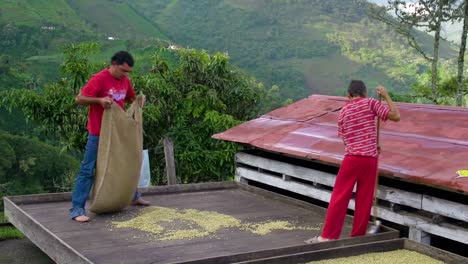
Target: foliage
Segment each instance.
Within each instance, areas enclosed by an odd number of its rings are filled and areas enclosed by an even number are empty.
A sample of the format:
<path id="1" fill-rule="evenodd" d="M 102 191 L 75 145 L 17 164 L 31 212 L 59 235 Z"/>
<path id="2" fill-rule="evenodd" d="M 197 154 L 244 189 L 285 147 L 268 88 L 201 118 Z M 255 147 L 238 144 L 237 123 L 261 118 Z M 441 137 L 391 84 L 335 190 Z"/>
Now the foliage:
<path id="1" fill-rule="evenodd" d="M 3 92 L 0 103 L 10 111 L 17 109 L 21 110 L 26 119 L 34 122 L 41 131 L 43 131 L 48 135 L 57 138 L 64 144 L 66 149 L 71 149 L 84 146 L 84 141 L 86 137 L 86 132 L 85 128 L 86 120 L 86 109 L 82 107 L 77 107 L 74 101 L 75 94 L 65 83 L 59 83 L 46 86 L 43 93 L 34 90 L 18 89 L 14 89 Z"/>
<path id="2" fill-rule="evenodd" d="M 64 46 L 63 51 L 65 59 L 61 67 L 62 72 L 67 75 L 71 76 L 73 93 L 77 94 L 78 90 L 84 85 L 87 79 L 90 75 L 92 70 L 92 64 L 89 59 L 89 56 L 98 52 L 100 48 L 97 43 L 91 43 L 81 43 L 77 45 L 73 44 L 69 44 Z"/>
<path id="3" fill-rule="evenodd" d="M 226 179 L 233 174 L 233 158 L 238 146 L 234 144 L 211 139 L 211 135 L 222 131 L 285 103 L 280 98 L 281 89 L 277 86 L 268 89 L 238 69 L 230 65 L 228 55 L 221 53 L 211 55 L 207 52 L 189 49 L 180 49 L 172 53 L 167 49 L 161 49 L 151 56 L 153 64 L 150 74 L 134 76 L 134 87 L 147 95 L 147 104 L 144 109 L 145 145 L 150 148 L 153 156 L 153 175 L 156 176 L 155 183 L 160 184 L 165 181 L 161 139 L 167 136 L 174 140 L 176 152 L 177 168 L 182 183 Z M 47 134 L 56 136 L 68 149 L 82 149 L 86 139 L 86 109 L 75 104 L 73 100 L 77 92 L 72 91 L 72 87 L 78 88 L 84 84 L 83 79 L 89 77 L 94 64 L 90 62 L 90 56 L 97 48 L 96 44 L 85 43 L 77 45 L 70 45 L 65 48 L 63 68 L 69 77 L 59 82 L 45 86 L 42 91 L 22 89 L 13 89 L 3 92 L 0 103 L 9 110 L 20 109 L 27 120 L 31 120 Z M 28 159 L 21 162 L 21 168 L 26 169 L 36 164 L 36 160 Z M 61 177 L 62 182 L 68 183 L 72 177 Z M 3 163 L 9 163 L 7 158 Z"/>
<path id="4" fill-rule="evenodd" d="M 4 132 L 0 132 L 0 145 L 1 149 L 0 172 L 0 196 L 63 191 L 70 190 L 72 186 L 67 181 L 66 177 L 77 172 L 79 162 L 72 157 L 66 154 L 62 153 L 59 149 L 33 139 L 12 135 Z M 62 184 L 67 182 L 67 185 Z"/>
<path id="5" fill-rule="evenodd" d="M 327 36 L 330 42 L 334 43 L 340 47 L 342 54 L 351 60 L 360 64 L 363 71 L 368 71 L 367 67 L 377 68 L 384 72 L 388 77 L 386 84 L 390 87 L 408 87 L 415 79 L 417 75 L 427 69 L 428 65 L 426 61 L 410 50 L 404 45 L 401 37 L 394 33 L 390 33 L 383 35 L 379 38 L 365 37 L 364 31 L 371 35 L 376 35 L 380 32 L 388 30 L 387 26 L 378 23 L 372 26 L 368 26 L 374 23 L 368 19 L 363 19 L 360 23 L 356 23 L 348 29 L 335 28 L 334 33 L 328 34 Z M 395 41 L 399 39 L 400 43 Z"/>
<path id="6" fill-rule="evenodd" d="M 382 8 L 371 15 L 375 18 L 385 23 L 391 27 L 399 34 L 405 37 L 409 45 L 413 48 L 426 60 L 431 63 L 432 73 L 431 81 L 432 99 L 433 104 L 439 101 L 437 97 L 438 91 L 437 84 L 439 57 L 439 49 L 441 36 L 442 24 L 455 19 L 458 19 L 459 5 L 456 0 L 421 0 L 416 2 L 399 0 L 394 1 L 388 0 L 388 8 Z M 424 29 L 425 31 L 434 33 L 433 50 L 432 55 L 428 55 L 419 43 L 415 36 L 417 32 L 414 28 Z M 393 11 L 395 17 L 391 17 L 384 11 Z"/>
<path id="7" fill-rule="evenodd" d="M 114 0 L 77 0 L 73 1 L 68 1 L 72 9 L 79 14 L 89 27 L 99 33 L 103 34 L 107 37 L 112 37 L 115 39 L 141 39 L 152 38 L 167 39 L 164 33 L 161 32 L 156 25 L 144 17 L 140 15 L 139 11 L 135 9 L 124 1 Z"/>
<path id="8" fill-rule="evenodd" d="M 268 87 L 275 84 L 281 87 L 281 98 L 300 99 L 311 93 L 335 94 L 347 84 L 351 78 L 361 78 L 372 84 L 382 83 L 397 90 L 408 90 L 410 84 L 414 79 L 414 73 L 418 67 L 409 66 L 410 72 L 406 73 L 404 68 L 408 65 L 405 56 L 410 53 L 413 59 L 415 52 L 407 49 L 402 38 L 394 38 L 395 34 L 389 29 L 377 23 L 370 23 L 367 18 L 367 11 L 370 5 L 365 1 L 345 1 L 339 0 L 321 1 L 317 0 L 305 1 L 296 0 L 282 1 L 208 0 L 192 1 L 156 1 L 142 0 L 127 2 L 156 24 L 175 42 L 197 48 L 207 49 L 212 52 L 221 50 L 229 52 L 233 63 L 245 69 Z M 351 47 L 370 60 L 353 60 L 347 55 L 341 56 L 342 46 L 327 36 L 337 33 L 346 41 L 358 45 Z M 441 47 L 441 55 L 445 58 L 455 55 L 446 41 Z M 388 63 L 376 63 L 373 57 L 385 60 L 391 58 Z M 373 43 L 369 45 L 364 41 L 355 41 L 360 37 Z M 430 37 L 422 38 L 424 44 L 432 41 Z"/>
<path id="9" fill-rule="evenodd" d="M 213 0 L 188 1 L 166 0 L 157 1 L 141 0 L 137 1 L 115 0 L 78 1 L 74 0 L 32 1 L 21 0 L 0 3 L 0 11 L 14 17 L 0 26 L 0 49 L 13 58 L 29 58 L 26 73 L 30 84 L 42 85 L 44 80 L 57 80 L 58 74 L 52 69 L 61 59 L 56 52 L 64 43 L 79 42 L 93 40 L 101 43 L 111 50 L 126 49 L 135 54 L 143 50 L 140 41 L 144 41 L 153 46 L 159 41 L 167 40 L 166 46 L 173 41 L 182 45 L 205 49 L 211 52 L 228 51 L 233 63 L 253 74 L 268 87 L 275 85 L 282 87 L 280 94 L 281 98 L 301 99 L 310 93 L 335 94 L 344 87 L 350 78 L 361 78 L 372 84 L 382 83 L 397 90 L 408 90 L 409 85 L 415 78 L 411 75 L 415 69 L 412 65 L 408 74 L 403 70 L 408 61 L 400 61 L 409 50 L 400 48 L 402 44 L 400 38 L 392 39 L 391 30 L 366 22 L 367 10 L 370 4 L 363 0 L 345 1 L 338 0 L 322 1 L 317 0 L 305 1 L 298 0 L 278 1 Z M 347 55 L 341 56 L 342 47 L 326 36 L 336 33 L 345 37 L 348 42 L 355 43 L 351 34 L 341 34 L 346 30 L 352 29 L 356 26 L 367 29 L 359 32 L 365 39 L 387 39 L 370 46 L 360 46 L 352 48 L 370 58 L 378 57 L 382 50 L 387 52 L 385 59 L 396 53 L 396 58 L 385 64 L 353 60 Z M 450 57 L 453 51 L 447 43 L 442 43 L 441 54 L 444 58 Z M 37 27 L 45 21 L 56 30 L 41 30 Z M 428 34 L 420 39 L 423 45 L 433 42 Z M 61 16 L 69 16 L 68 20 L 56 19 Z M 44 16 L 39 19 L 29 19 L 35 15 Z M 138 60 L 137 65 L 143 65 L 146 60 Z M 117 40 L 106 40 L 111 35 Z M 25 14 L 18 15 L 21 9 Z M 23 24 L 23 18 L 29 21 Z"/>
<path id="10" fill-rule="evenodd" d="M 279 100 L 279 87 L 274 87 L 268 90 L 251 78 L 229 64 L 228 54 L 218 53 L 211 55 L 204 51 L 189 49 L 180 49 L 175 51 L 179 58 L 179 63 L 172 67 L 157 55 L 153 57 L 154 64 L 152 73 L 134 79 L 135 87 L 140 87 L 142 92 L 147 96 L 147 104 L 144 109 L 144 115 L 145 145 L 150 148 L 150 154 L 153 158 L 152 163 L 153 167 L 152 174 L 154 183 L 161 184 L 165 183 L 163 150 L 160 142 L 163 137 L 169 137 L 174 141 L 177 173 L 180 183 L 198 182 L 229 179 L 233 175 L 234 155 L 239 147 L 233 143 L 211 139 L 211 135 L 225 130 L 243 121 L 255 117 L 260 111 L 264 111 L 266 107 L 270 107 L 273 100 Z"/>
<path id="11" fill-rule="evenodd" d="M 79 107 L 75 104 L 74 99 L 78 92 L 78 89 L 83 86 L 86 80 L 101 64 L 91 62 L 89 57 L 100 49 L 96 43 L 82 43 L 77 45 L 73 44 L 67 45 L 63 48 L 64 54 L 64 62 L 62 65 L 62 72 L 67 75 L 59 82 L 47 85 L 41 90 L 17 89 L 11 89 L 3 92 L 0 101 L 0 105 L 6 107 L 10 112 L 16 109 L 21 110 L 26 120 L 33 121 L 45 134 L 56 138 L 64 145 L 65 149 L 80 149 L 84 147 L 86 136 L 86 131 L 85 127 L 87 116 L 85 108 Z"/>
<path id="12" fill-rule="evenodd" d="M 2 81 L 0 84 L 0 91 L 5 90 L 11 88 L 16 88 L 30 86 L 32 78 L 29 74 L 25 73 L 25 68 L 23 64 L 16 61 L 10 56 L 0 54 L 0 78 Z"/>
<path id="13" fill-rule="evenodd" d="M 75 30 L 63 25 L 57 25 L 55 30 L 42 30 L 39 25 L 35 26 L 19 25 L 12 23 L 4 24 L 0 23 L 0 48 L 1 52 L 13 58 L 19 58 L 23 59 L 31 56 L 43 54 L 44 52 L 57 50 L 57 49 L 64 44 L 76 41 L 82 42 L 97 37 L 89 32 L 82 32 Z"/>
<path id="14" fill-rule="evenodd" d="M 70 29 L 78 31 L 84 31 L 88 29 L 81 20 L 80 16 L 70 7 L 66 0 L 17 0 L 13 1 L 0 1 L 0 24 L 8 24 L 12 22 L 24 26 L 31 26 L 39 29 L 43 26 L 66 26 Z"/>
<path id="15" fill-rule="evenodd" d="M 396 0 L 389 0 L 386 8 L 373 9 L 372 17 L 377 19 L 391 26 L 394 30 L 407 39 L 408 44 L 424 57 L 426 60 L 431 61 L 438 58 L 432 57 L 436 54 L 429 55 L 417 38 L 417 31 L 413 29 L 415 28 L 429 32 L 427 33 L 435 32 L 437 43 L 440 36 L 441 24 L 452 20 L 455 18 L 458 8 L 457 4 L 455 0 L 445 0 L 441 1 L 437 0 L 420 0 L 416 2 L 412 1 Z M 389 17 L 385 11 L 394 13 L 394 17 Z M 438 50 L 438 42 L 436 48 Z"/>
<path id="16" fill-rule="evenodd" d="M 0 212 L 0 223 L 4 223 L 8 222 L 7 218 L 5 217 L 4 212 Z"/>
<path id="17" fill-rule="evenodd" d="M 437 77 L 437 104 L 448 105 L 456 106 L 456 98 L 458 86 L 457 82 L 457 78 L 453 71 L 449 70 L 446 66 L 442 65 L 439 69 L 439 73 Z M 411 86 L 413 95 L 413 99 L 412 102 L 423 103 L 432 103 L 431 76 L 431 72 L 427 71 L 426 73 L 419 75 L 417 81 Z M 468 93 L 468 79 L 464 78 L 462 95 L 467 97 Z"/>

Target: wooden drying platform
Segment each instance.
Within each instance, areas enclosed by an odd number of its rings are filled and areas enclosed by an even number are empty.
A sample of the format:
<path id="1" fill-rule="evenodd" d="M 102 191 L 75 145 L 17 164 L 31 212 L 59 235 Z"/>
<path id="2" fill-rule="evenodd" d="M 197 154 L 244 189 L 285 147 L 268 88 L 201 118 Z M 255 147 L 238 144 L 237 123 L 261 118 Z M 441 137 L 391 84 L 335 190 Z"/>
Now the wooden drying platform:
<path id="1" fill-rule="evenodd" d="M 377 235 L 343 239 L 331 242 L 308 245 L 304 244 L 303 240 L 319 234 L 320 230 L 313 231 L 295 230 L 277 230 L 265 235 L 259 235 L 237 229 L 221 229 L 213 236 L 188 240 L 176 240 L 162 241 L 149 237 L 146 233 L 136 229 L 122 229 L 110 228 L 112 221 L 125 221 L 133 218 L 142 208 L 131 206 L 118 213 L 99 215 L 92 215 L 92 221 L 88 223 L 78 223 L 68 218 L 68 210 L 71 204 L 71 193 L 47 194 L 4 197 L 6 215 L 11 222 L 57 263 L 212 263 L 231 263 L 336 247 L 346 246 L 398 238 L 398 232 L 387 228 Z M 195 209 L 205 211 L 213 211 L 234 217 L 242 221 L 257 222 L 287 220 L 297 226 L 318 226 L 324 221 L 326 209 L 257 188 L 235 182 L 210 183 L 154 187 L 143 190 L 143 196 L 157 206 L 181 209 Z M 351 225 L 351 217 L 347 217 L 343 233 L 345 238 L 349 233 Z"/>

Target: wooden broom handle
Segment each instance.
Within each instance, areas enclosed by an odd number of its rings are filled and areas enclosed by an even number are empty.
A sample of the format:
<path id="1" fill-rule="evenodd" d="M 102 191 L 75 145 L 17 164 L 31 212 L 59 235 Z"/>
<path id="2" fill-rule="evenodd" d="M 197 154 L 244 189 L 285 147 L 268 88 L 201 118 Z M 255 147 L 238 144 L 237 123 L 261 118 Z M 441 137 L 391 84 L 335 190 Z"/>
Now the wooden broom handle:
<path id="1" fill-rule="evenodd" d="M 377 147 L 380 148 L 380 117 L 378 117 L 377 122 Z M 378 98 L 379 102 L 382 102 L 382 97 L 379 93 L 378 95 Z"/>

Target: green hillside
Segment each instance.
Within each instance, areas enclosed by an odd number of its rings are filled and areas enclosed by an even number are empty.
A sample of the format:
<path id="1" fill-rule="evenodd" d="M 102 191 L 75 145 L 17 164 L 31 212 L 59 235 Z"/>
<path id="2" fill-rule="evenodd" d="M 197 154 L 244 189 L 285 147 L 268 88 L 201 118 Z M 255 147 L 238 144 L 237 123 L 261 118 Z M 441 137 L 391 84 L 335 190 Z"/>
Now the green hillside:
<path id="1" fill-rule="evenodd" d="M 369 19 L 367 15 L 369 4 L 363 1 L 321 0 L 291 0 L 277 1 L 255 0 L 199 0 L 195 1 L 177 0 L 49 0 L 5 0 L 0 2 L 0 54 L 21 58 L 30 67 L 32 75 L 38 74 L 40 80 L 52 79 L 60 61 L 60 48 L 64 43 L 88 41 L 94 41 L 102 43 L 104 52 L 99 55 L 99 60 L 109 57 L 115 50 L 124 49 L 137 52 L 141 48 L 171 43 L 206 50 L 227 52 L 234 63 L 266 85 L 280 85 L 284 97 L 298 99 L 311 93 L 330 94 L 343 94 L 343 89 L 350 79 L 364 79 L 370 88 L 380 83 L 395 91 L 406 91 L 415 80 L 417 75 L 425 72 L 429 66 L 402 38 L 384 25 Z M 456 56 L 457 51 L 444 41 L 440 51 L 441 57 L 447 59 Z M 419 31 L 417 36 L 430 53 L 432 46 L 432 37 Z M 54 30 L 39 28 L 49 24 L 55 26 Z M 138 60 L 147 65 L 148 61 Z M 43 68 L 48 73 L 40 73 Z M 107 40 L 110 36 L 116 40 Z"/>
<path id="2" fill-rule="evenodd" d="M 137 14 L 133 8 L 121 1 L 99 0 L 94 1 L 84 0 L 77 1 L 73 0 L 6 0 L 0 2 L 0 57 L 9 62 L 8 66 L 20 68 L 21 77 L 11 75 L 4 79 L 0 89 L 29 86 L 33 83 L 40 87 L 49 82 L 57 81 L 60 74 L 59 67 L 62 61 L 61 55 L 64 44 L 86 42 L 90 41 L 98 42 L 103 46 L 102 53 L 96 56 L 97 61 L 107 61 L 115 51 L 137 49 L 143 46 L 157 46 L 161 41 L 168 39 L 152 23 L 144 17 Z M 112 36 L 116 40 L 107 40 Z"/>
<path id="3" fill-rule="evenodd" d="M 75 30 L 88 30 L 88 28 L 81 19 L 69 5 L 65 0 L 2 0 L 0 3 L 0 24 L 4 24 L 13 23 L 17 25 L 29 26 L 39 28 L 42 26 L 63 26 Z"/>
<path id="4" fill-rule="evenodd" d="M 308 1 L 292 0 L 288 1 L 212 0 L 185 1 L 181 0 L 163 1 L 137 0 L 139 1 L 126 1 L 142 14 L 153 21 L 174 41 L 182 45 L 214 51 L 219 50 L 228 52 L 235 63 L 269 85 L 277 84 L 287 89 L 287 97 L 300 98 L 310 93 L 339 94 L 350 78 L 363 78 L 370 87 L 382 83 L 396 90 L 406 90 L 414 80 L 414 75 L 425 71 L 428 67 L 413 50 L 406 45 L 403 40 L 390 29 L 367 18 L 368 4 L 356 4 L 363 1 L 350 1 L 332 0 L 326 1 L 312 0 Z M 455 50 L 446 43 L 442 43 L 441 56 L 447 58 L 455 55 Z M 431 48 L 431 37 L 421 34 L 420 38 L 424 40 L 427 48 Z"/>
<path id="5" fill-rule="evenodd" d="M 123 1 L 112 0 L 23 0 L 4 0 L 0 2 L 0 25 L 12 23 L 16 25 L 35 27 L 39 29 L 43 26 L 61 26 L 73 31 L 91 31 L 123 39 L 140 38 L 167 38 L 152 23 L 139 14 Z"/>
<path id="6" fill-rule="evenodd" d="M 167 39 L 167 37 L 151 22 L 140 15 L 130 6 L 123 1 L 113 0 L 81 0 L 77 1 L 73 0 L 68 0 L 70 5 L 80 16 L 88 24 L 97 32 L 104 34 L 109 37 L 112 37 L 120 39 L 130 39 L 137 38 L 141 39 L 148 38 L 152 38 Z"/>

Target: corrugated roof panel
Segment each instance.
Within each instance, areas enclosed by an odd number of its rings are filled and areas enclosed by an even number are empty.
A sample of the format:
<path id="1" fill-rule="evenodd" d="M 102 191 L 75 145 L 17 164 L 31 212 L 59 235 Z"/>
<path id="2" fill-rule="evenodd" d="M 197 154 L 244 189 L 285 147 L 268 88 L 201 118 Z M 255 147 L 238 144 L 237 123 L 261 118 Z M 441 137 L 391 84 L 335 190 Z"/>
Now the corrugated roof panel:
<path id="1" fill-rule="evenodd" d="M 261 140 L 266 137 L 271 135 L 275 131 L 278 133 L 283 134 L 292 129 L 292 127 L 301 126 L 301 125 L 294 121 L 286 121 L 260 117 L 256 119 L 246 122 L 235 127 L 231 129 L 229 133 L 224 133 L 220 139 L 236 142 L 249 144 L 255 140 Z M 216 138 L 216 134 L 212 137 Z"/>
<path id="2" fill-rule="evenodd" d="M 382 124 L 381 133 L 382 153 L 379 160 L 379 170 L 382 175 L 398 178 L 402 180 L 431 186 L 443 189 L 468 193 L 468 178 L 455 179 L 457 170 L 468 169 L 468 110 L 463 108 L 415 104 L 403 104 L 397 104 L 401 114 L 401 121 L 397 123 L 389 121 Z M 214 138 L 248 144 L 261 149 L 293 156 L 304 159 L 317 160 L 339 166 L 344 156 L 344 147 L 341 139 L 337 137 L 337 119 L 339 109 L 346 104 L 347 99 L 343 97 L 338 97 L 314 95 L 283 108 L 277 109 L 259 118 L 247 122 L 221 133 L 214 135 Z"/>
<path id="3" fill-rule="evenodd" d="M 277 119 L 286 120 L 305 121 L 326 114 L 326 113 L 339 110 L 346 102 L 346 99 L 342 97 L 324 96 L 312 95 L 311 97 L 298 101 L 285 107 L 274 110 L 264 115 L 266 117 Z"/>

